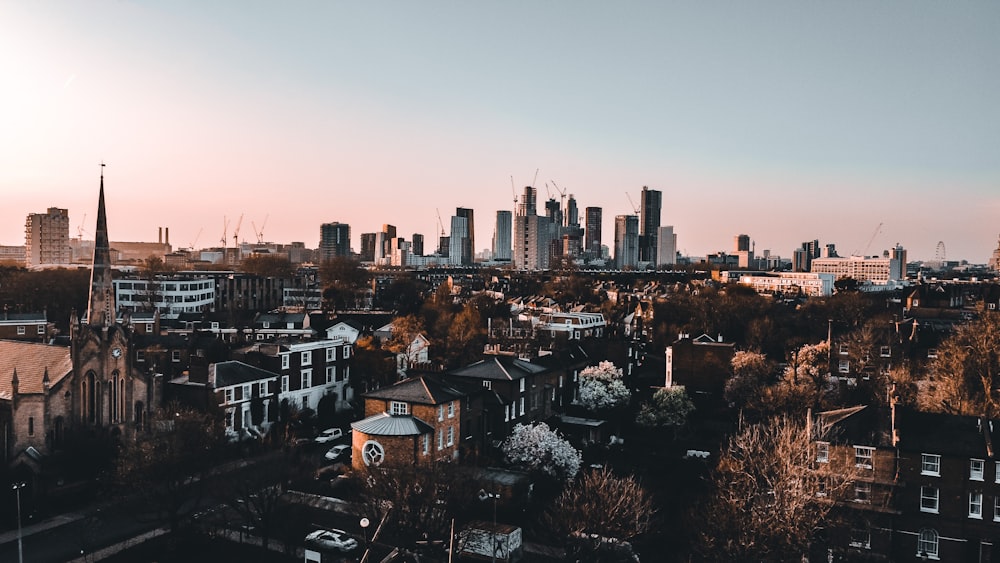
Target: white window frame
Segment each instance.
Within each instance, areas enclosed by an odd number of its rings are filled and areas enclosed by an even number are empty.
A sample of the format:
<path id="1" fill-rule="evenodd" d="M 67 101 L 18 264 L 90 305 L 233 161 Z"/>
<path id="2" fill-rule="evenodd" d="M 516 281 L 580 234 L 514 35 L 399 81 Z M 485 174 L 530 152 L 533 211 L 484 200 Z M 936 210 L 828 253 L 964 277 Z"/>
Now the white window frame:
<path id="1" fill-rule="evenodd" d="M 351 350 L 350 346 L 345 345 L 343 351 L 343 358 L 348 360 L 351 356 Z"/>
<path id="2" fill-rule="evenodd" d="M 289 369 L 290 365 L 290 354 L 285 353 L 287 354 L 281 354 L 281 369 Z"/>
<path id="3" fill-rule="evenodd" d="M 428 455 L 430 450 L 430 441 L 431 433 L 425 433 L 422 437 L 422 455 Z"/>
<path id="4" fill-rule="evenodd" d="M 267 381 L 263 381 L 258 383 L 258 395 L 262 398 L 267 397 L 267 389 L 268 385 Z"/>
<path id="5" fill-rule="evenodd" d="M 526 386 L 525 379 L 523 378 L 519 380 L 519 392 L 525 392 Z"/>
<path id="6" fill-rule="evenodd" d="M 939 497 L 940 493 L 938 487 L 928 486 L 921 486 L 920 491 L 920 512 L 937 514 L 939 511 Z"/>
<path id="7" fill-rule="evenodd" d="M 242 392 L 243 400 L 248 400 L 252 397 L 251 390 L 251 385 L 249 384 L 244 384 L 242 387 Z"/>
<path id="8" fill-rule="evenodd" d="M 154 329 L 154 324 L 152 323 L 146 323 L 146 327 L 145 328 L 147 333 L 152 333 Z"/>
<path id="9" fill-rule="evenodd" d="M 448 418 L 454 418 L 455 412 L 455 403 L 456 402 L 452 401 L 448 404 L 447 414 L 448 412 Z"/>
<path id="10" fill-rule="evenodd" d="M 829 442 L 820 441 L 816 443 L 816 461 L 819 463 L 829 463 Z"/>
<path id="11" fill-rule="evenodd" d="M 870 482 L 862 481 L 856 481 L 854 484 L 854 489 L 855 495 L 854 502 L 861 504 L 871 504 L 872 487 Z"/>
<path id="12" fill-rule="evenodd" d="M 145 350 L 137 350 L 136 353 L 136 362 L 145 362 Z"/>
<path id="13" fill-rule="evenodd" d="M 852 528 L 850 534 L 850 546 L 852 547 L 866 550 L 871 548 L 871 533 L 869 528 Z"/>
<path id="14" fill-rule="evenodd" d="M 447 438 L 447 446 L 453 446 L 454 444 L 454 427 L 450 426 L 448 427 Z"/>
<path id="15" fill-rule="evenodd" d="M 524 417 L 525 413 L 525 397 L 521 396 L 523 397 L 520 397 L 520 416 Z"/>
<path id="16" fill-rule="evenodd" d="M 486 389 L 488 390 L 492 390 L 492 382 L 488 380 L 483 380 L 482 382 L 482 386 Z"/>
<path id="17" fill-rule="evenodd" d="M 838 365 L 838 373 L 845 374 L 850 374 L 850 359 L 840 359 Z"/>
<path id="18" fill-rule="evenodd" d="M 307 389 L 312 387 L 312 369 L 305 369 L 300 371 L 300 389 Z"/>
<path id="19" fill-rule="evenodd" d="M 968 517 L 974 519 L 983 519 L 983 493 L 980 491 L 973 491 L 969 493 L 969 512 Z"/>
<path id="20" fill-rule="evenodd" d="M 230 404 L 234 402 L 234 388 L 224 388 L 224 400 L 223 404 L 225 405 Z"/>
<path id="21" fill-rule="evenodd" d="M 985 472 L 985 461 L 981 459 L 974 459 L 970 459 L 970 468 L 969 479 L 975 481 L 983 481 Z"/>
<path id="22" fill-rule="evenodd" d="M 941 455 L 936 454 L 921 453 L 921 475 L 932 476 L 940 476 L 940 469 Z"/>
<path id="23" fill-rule="evenodd" d="M 940 537 L 936 530 L 924 528 L 918 533 L 917 552 L 917 556 L 920 557 L 924 555 L 931 559 L 936 560 L 938 559 Z"/>
<path id="24" fill-rule="evenodd" d="M 399 401 L 390 401 L 390 414 L 395 415 L 409 415 L 409 404 L 405 402 Z"/>
<path id="25" fill-rule="evenodd" d="M 326 361 L 328 362 L 335 361 L 335 348 L 331 346 L 326 348 Z"/>
<path id="26" fill-rule="evenodd" d="M 1000 522 L 1000 495 L 996 495 L 994 498 L 994 502 L 993 521 L 996 522 Z"/>
<path id="27" fill-rule="evenodd" d="M 440 452 L 444 447 L 444 437 L 443 433 L 439 432 L 437 432 L 437 448 Z"/>
<path id="28" fill-rule="evenodd" d="M 39 334 L 45 334 L 45 325 L 41 324 L 37 325 L 36 333 Z"/>
<path id="29" fill-rule="evenodd" d="M 300 352 L 300 365 L 304 366 L 308 366 L 312 365 L 312 350 L 308 350 Z"/>
<path id="30" fill-rule="evenodd" d="M 855 463 L 856 467 L 866 469 L 873 469 L 874 447 L 864 446 L 860 446 L 854 445 L 855 453 Z"/>
<path id="31" fill-rule="evenodd" d="M 335 377 L 335 368 L 332 366 L 326 366 L 326 378 L 325 380 L 326 384 L 334 383 Z"/>
<path id="32" fill-rule="evenodd" d="M 181 362 L 181 355 L 179 350 L 173 350 L 171 353 L 171 358 L 172 362 L 177 363 Z"/>
<path id="33" fill-rule="evenodd" d="M 227 429 L 232 430 L 235 426 L 235 408 L 227 408 L 226 411 L 226 419 L 225 424 Z"/>
<path id="34" fill-rule="evenodd" d="M 995 481 L 996 483 L 1000 483 L 1000 461 L 996 461 L 995 464 Z"/>
<path id="35" fill-rule="evenodd" d="M 880 357 L 886 358 L 891 356 L 891 350 L 889 346 L 884 345 L 880 347 Z"/>
<path id="36" fill-rule="evenodd" d="M 438 405 L 437 413 L 437 417 L 438 421 L 443 421 L 444 419 L 444 405 Z"/>
<path id="37" fill-rule="evenodd" d="M 289 390 L 289 376 L 284 374 L 281 378 L 281 392 L 286 394 Z"/>

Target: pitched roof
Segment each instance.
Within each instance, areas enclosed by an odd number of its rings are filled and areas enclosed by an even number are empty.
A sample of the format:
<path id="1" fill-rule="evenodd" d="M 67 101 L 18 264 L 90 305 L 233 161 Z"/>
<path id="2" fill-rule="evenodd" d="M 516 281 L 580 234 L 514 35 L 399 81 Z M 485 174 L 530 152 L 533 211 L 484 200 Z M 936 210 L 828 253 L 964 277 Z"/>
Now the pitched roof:
<path id="1" fill-rule="evenodd" d="M 69 348 L 36 343 L 12 341 L 0 341 L 0 399 L 11 399 L 13 393 L 12 378 L 16 368 L 20 394 L 43 392 L 43 379 L 47 369 L 50 385 L 54 385 L 72 373 L 73 368 Z"/>
<path id="2" fill-rule="evenodd" d="M 467 396 L 467 394 L 443 382 L 424 376 L 408 379 L 380 389 L 364 394 L 365 398 L 378 398 L 412 403 L 436 405 Z"/>
<path id="3" fill-rule="evenodd" d="M 518 380 L 527 376 L 545 372 L 549 368 L 509 356 L 492 356 L 470 365 L 446 372 L 450 375 L 480 379 L 501 380 Z"/>
<path id="4" fill-rule="evenodd" d="M 209 381 L 215 380 L 215 389 L 223 387 L 267 379 L 276 378 L 280 375 L 278 374 L 237 361 L 227 361 L 209 365 Z"/>
<path id="5" fill-rule="evenodd" d="M 1000 421 L 995 422 L 974 416 L 965 416 L 936 413 L 920 412 L 908 409 L 899 409 L 897 413 L 897 426 L 900 437 L 899 448 L 904 451 L 923 452 L 963 457 L 989 457 L 992 440 L 990 435 L 994 427 L 1000 432 Z"/>
<path id="6" fill-rule="evenodd" d="M 433 427 L 417 418 L 410 415 L 392 415 L 384 412 L 366 418 L 360 421 L 351 423 L 352 429 L 365 434 L 379 436 L 411 436 L 433 432 Z"/>

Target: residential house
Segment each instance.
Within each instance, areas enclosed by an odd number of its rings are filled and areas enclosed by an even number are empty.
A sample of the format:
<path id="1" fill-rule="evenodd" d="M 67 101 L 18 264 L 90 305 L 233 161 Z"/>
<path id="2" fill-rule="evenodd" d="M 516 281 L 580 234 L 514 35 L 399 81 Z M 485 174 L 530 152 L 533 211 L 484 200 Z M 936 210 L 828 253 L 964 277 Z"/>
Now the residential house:
<path id="1" fill-rule="evenodd" d="M 463 437 L 470 424 L 469 394 L 451 383 L 432 376 L 419 376 L 363 394 L 365 418 L 352 424 L 353 467 L 359 470 L 371 465 L 403 465 L 424 464 L 433 461 L 460 459 Z"/>
<path id="2" fill-rule="evenodd" d="M 37 313 L 10 313 L 5 310 L 0 316 L 0 340 L 13 340 L 43 342 L 47 341 L 51 328 L 47 320 L 45 312 Z"/>
<path id="3" fill-rule="evenodd" d="M 332 340 L 300 341 L 282 340 L 277 342 L 260 343 L 234 353 L 244 362 L 280 374 L 278 392 L 279 402 L 300 410 L 309 409 L 318 410 L 323 399 L 332 400 L 332 405 L 337 412 L 351 408 L 350 402 L 353 398 L 353 391 L 350 382 L 350 359 L 352 355 L 352 346 L 343 340 Z"/>
<path id="4" fill-rule="evenodd" d="M 341 339 L 353 345 L 357 342 L 362 330 L 362 326 L 360 322 L 351 319 L 347 319 L 339 322 L 327 328 L 325 333 L 327 339 Z"/>
<path id="5" fill-rule="evenodd" d="M 254 319 L 251 328 L 244 330 L 248 340 L 262 341 L 285 337 L 310 338 L 316 333 L 310 326 L 310 316 L 305 313 L 298 313 L 279 312 L 275 313 L 258 313 Z"/>
<path id="6" fill-rule="evenodd" d="M 210 412 L 216 408 L 222 411 L 227 435 L 234 440 L 263 436 L 278 416 L 278 386 L 279 374 L 238 361 L 225 361 L 202 366 L 193 366 L 189 374 L 170 381 L 171 394 L 185 404 Z"/>
<path id="7" fill-rule="evenodd" d="M 721 398 L 726 382 L 733 374 L 731 361 L 735 353 L 734 343 L 725 343 L 720 334 L 717 340 L 706 334 L 693 338 L 686 334 L 681 334 L 676 341 L 666 348 L 665 355 L 666 364 L 665 373 L 665 387 L 683 385 L 691 394 L 707 394 Z"/>

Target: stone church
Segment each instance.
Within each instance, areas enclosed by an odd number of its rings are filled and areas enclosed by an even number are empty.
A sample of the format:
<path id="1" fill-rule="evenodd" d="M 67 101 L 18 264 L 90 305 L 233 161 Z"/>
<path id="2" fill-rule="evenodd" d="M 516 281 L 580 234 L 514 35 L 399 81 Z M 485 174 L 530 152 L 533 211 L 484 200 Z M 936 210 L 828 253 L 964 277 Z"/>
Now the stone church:
<path id="1" fill-rule="evenodd" d="M 133 367 L 132 332 L 130 327 L 119 322 L 116 312 L 102 170 L 88 307 L 84 317 L 73 314 L 70 320 L 70 346 L 0 340 L 0 453 L 8 466 L 40 474 L 46 457 L 61 447 L 68 429 L 86 427 L 98 429 L 123 438 L 130 438 L 143 428 L 154 404 L 153 376 Z"/>

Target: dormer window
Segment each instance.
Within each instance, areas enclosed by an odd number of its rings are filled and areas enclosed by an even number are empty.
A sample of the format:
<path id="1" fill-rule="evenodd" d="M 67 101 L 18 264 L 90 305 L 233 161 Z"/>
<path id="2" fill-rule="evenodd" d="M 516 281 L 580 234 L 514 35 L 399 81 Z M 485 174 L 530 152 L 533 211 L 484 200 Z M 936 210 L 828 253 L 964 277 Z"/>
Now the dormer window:
<path id="1" fill-rule="evenodd" d="M 405 402 L 395 401 L 390 401 L 390 414 L 395 415 L 405 415 L 409 414 L 409 404 Z"/>

